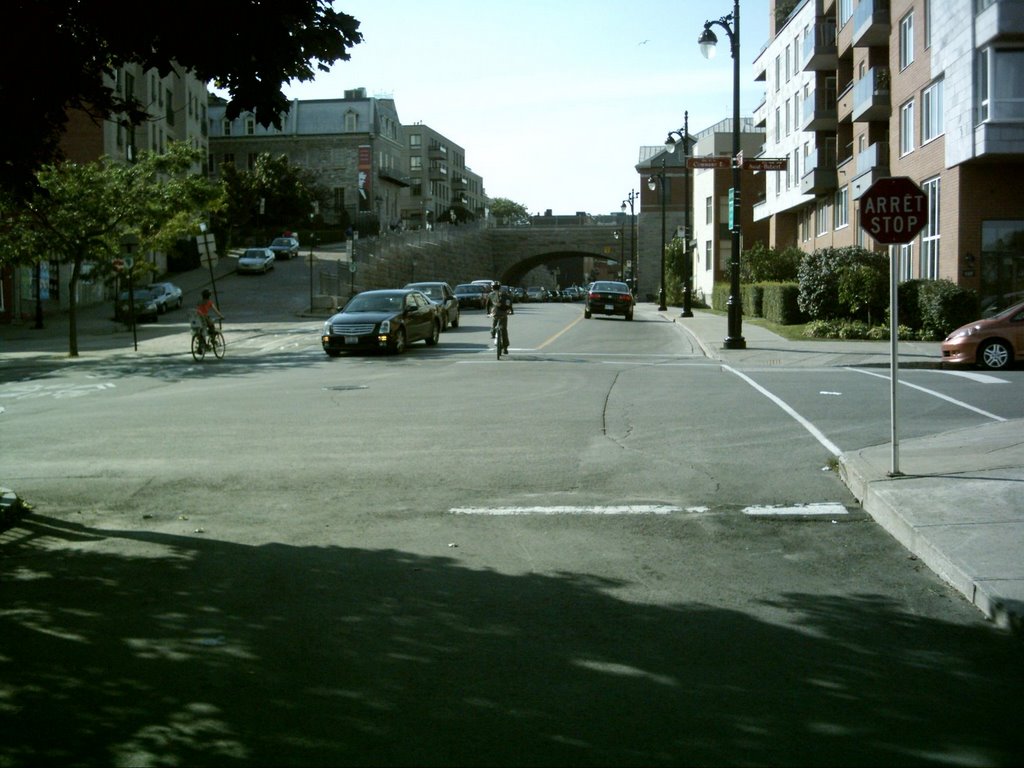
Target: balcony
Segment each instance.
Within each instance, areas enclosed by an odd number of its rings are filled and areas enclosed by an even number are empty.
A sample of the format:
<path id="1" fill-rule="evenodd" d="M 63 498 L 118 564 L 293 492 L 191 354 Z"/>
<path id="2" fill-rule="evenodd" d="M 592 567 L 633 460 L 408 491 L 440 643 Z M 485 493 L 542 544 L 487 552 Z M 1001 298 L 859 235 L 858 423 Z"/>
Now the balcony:
<path id="1" fill-rule="evenodd" d="M 855 176 L 851 183 L 851 195 L 853 199 L 858 199 L 877 179 L 890 176 L 889 161 L 889 142 L 877 142 L 868 146 L 864 151 L 857 153 L 856 160 Z"/>
<path id="2" fill-rule="evenodd" d="M 837 112 L 836 93 L 834 88 L 818 88 L 803 102 L 803 116 L 802 129 L 807 131 L 836 130 L 837 124 Z"/>
<path id="3" fill-rule="evenodd" d="M 995 41 L 1024 37 L 1024 4 L 1016 0 L 991 0 L 991 4 L 977 15 L 975 19 L 975 36 L 974 47 L 979 48 Z"/>
<path id="4" fill-rule="evenodd" d="M 818 149 L 807 155 L 804 161 L 804 172 L 801 177 L 800 184 L 801 193 L 818 195 L 833 192 L 837 189 L 837 173 L 835 165 L 835 153 Z"/>
<path id="5" fill-rule="evenodd" d="M 813 33 L 805 37 L 803 43 L 803 71 L 834 71 L 838 65 L 838 56 L 835 23 L 834 19 L 819 19 L 814 24 Z"/>
<path id="6" fill-rule="evenodd" d="M 840 92 L 837 98 L 837 122 L 842 123 L 848 123 L 852 122 L 854 85 L 851 80 Z"/>
<path id="7" fill-rule="evenodd" d="M 856 47 L 882 46 L 888 43 L 891 25 L 890 20 L 889 0 L 861 0 L 854 10 L 853 23 L 852 44 Z"/>
<path id="8" fill-rule="evenodd" d="M 852 119 L 858 122 L 869 121 L 888 120 L 891 114 L 890 92 L 889 88 L 890 76 L 888 67 L 872 67 L 854 86 Z"/>

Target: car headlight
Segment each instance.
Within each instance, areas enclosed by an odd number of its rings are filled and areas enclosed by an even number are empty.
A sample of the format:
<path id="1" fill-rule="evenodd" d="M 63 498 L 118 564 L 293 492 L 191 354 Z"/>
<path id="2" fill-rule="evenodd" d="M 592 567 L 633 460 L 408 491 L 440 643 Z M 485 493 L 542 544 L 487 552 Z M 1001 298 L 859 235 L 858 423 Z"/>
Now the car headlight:
<path id="1" fill-rule="evenodd" d="M 386 334 L 390 333 L 390 326 L 391 320 L 384 320 L 380 325 L 379 329 L 379 333 Z"/>
<path id="2" fill-rule="evenodd" d="M 324 322 L 322 330 L 322 335 L 329 335 L 331 331 L 331 322 L 332 321 L 328 320 Z"/>

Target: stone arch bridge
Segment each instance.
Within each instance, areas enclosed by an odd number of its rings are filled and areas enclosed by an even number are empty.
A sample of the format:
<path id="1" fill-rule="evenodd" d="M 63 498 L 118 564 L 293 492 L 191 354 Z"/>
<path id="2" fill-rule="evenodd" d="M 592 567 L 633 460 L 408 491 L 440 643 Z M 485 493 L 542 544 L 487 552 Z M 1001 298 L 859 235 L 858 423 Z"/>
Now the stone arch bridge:
<path id="1" fill-rule="evenodd" d="M 512 285 L 540 285 L 548 287 L 583 284 L 594 278 L 619 279 L 621 261 L 628 263 L 630 247 L 628 226 L 623 240 L 619 223 L 588 223 L 574 225 L 553 224 L 506 227 L 485 227 L 469 224 L 395 233 L 334 245 L 316 249 L 314 254 L 319 267 L 320 304 L 341 303 L 352 293 L 370 289 L 401 286 L 414 281 L 443 280 L 453 285 L 478 279 L 491 278 Z"/>

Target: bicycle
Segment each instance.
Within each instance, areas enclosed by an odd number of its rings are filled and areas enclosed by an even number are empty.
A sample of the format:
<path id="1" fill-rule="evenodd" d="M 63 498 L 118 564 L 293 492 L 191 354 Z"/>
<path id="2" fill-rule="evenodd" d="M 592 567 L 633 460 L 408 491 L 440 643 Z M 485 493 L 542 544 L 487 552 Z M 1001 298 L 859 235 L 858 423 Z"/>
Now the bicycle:
<path id="1" fill-rule="evenodd" d="M 508 343 L 509 343 L 507 326 L 508 316 L 497 316 L 495 319 L 495 338 L 497 354 L 497 360 L 500 361 L 503 351 L 507 354 Z"/>
<path id="2" fill-rule="evenodd" d="M 192 329 L 191 344 L 191 352 L 195 361 L 202 361 L 207 353 L 211 351 L 217 359 L 223 359 L 226 348 L 226 343 L 221 329 L 221 319 L 216 320 L 217 326 L 210 334 L 210 338 L 207 338 L 205 323 L 202 317 L 195 312 L 190 321 Z"/>

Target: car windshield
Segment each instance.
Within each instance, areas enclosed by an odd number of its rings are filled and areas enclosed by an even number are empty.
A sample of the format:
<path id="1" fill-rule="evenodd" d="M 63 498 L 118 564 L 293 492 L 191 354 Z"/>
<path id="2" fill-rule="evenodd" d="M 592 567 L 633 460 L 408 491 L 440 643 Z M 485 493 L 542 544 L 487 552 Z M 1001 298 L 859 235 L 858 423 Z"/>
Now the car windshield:
<path id="1" fill-rule="evenodd" d="M 478 293 L 482 291 L 482 287 L 478 285 L 463 284 L 458 286 L 455 291 L 459 293 Z"/>
<path id="2" fill-rule="evenodd" d="M 243 258 L 262 258 L 266 255 L 262 249 L 250 249 L 245 251 Z"/>
<path id="3" fill-rule="evenodd" d="M 343 312 L 395 312 L 401 310 L 404 299 L 403 295 L 385 294 L 377 294 L 373 295 L 356 295 L 345 308 Z"/>
<path id="4" fill-rule="evenodd" d="M 288 238 L 277 238 L 273 240 L 272 245 L 279 246 L 289 246 L 292 244 L 292 240 Z"/>
<path id="5" fill-rule="evenodd" d="M 421 287 L 419 290 L 432 299 L 442 300 L 443 294 L 440 288 L 435 286 L 428 286 L 426 287 Z"/>

